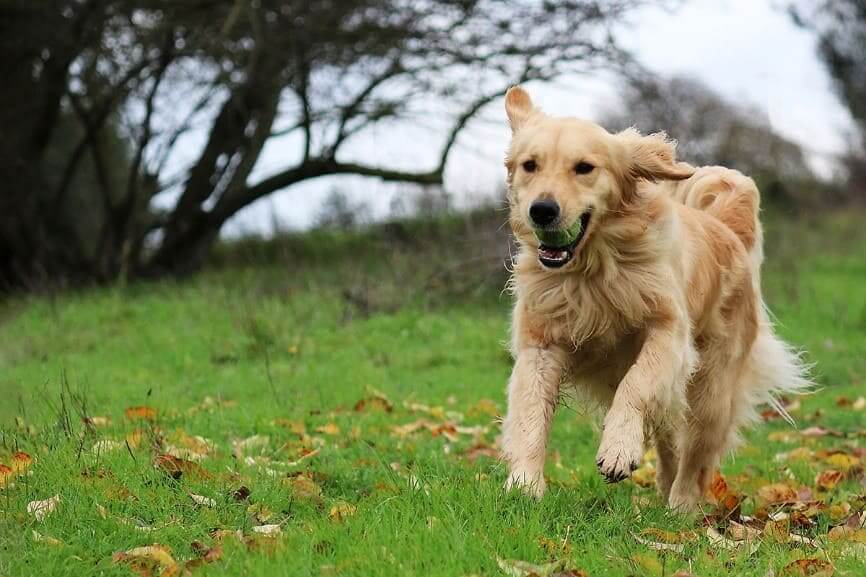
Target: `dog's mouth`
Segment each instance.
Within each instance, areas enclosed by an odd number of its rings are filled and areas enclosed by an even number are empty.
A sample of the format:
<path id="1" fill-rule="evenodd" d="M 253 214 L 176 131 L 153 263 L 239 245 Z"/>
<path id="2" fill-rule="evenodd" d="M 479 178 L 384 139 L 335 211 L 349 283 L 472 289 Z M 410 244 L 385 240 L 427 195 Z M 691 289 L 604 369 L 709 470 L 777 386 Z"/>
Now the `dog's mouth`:
<path id="1" fill-rule="evenodd" d="M 573 259 L 575 253 L 575 249 L 584 237 L 590 224 L 591 210 L 587 210 L 569 227 L 565 228 L 543 229 L 536 229 L 535 233 L 540 242 L 538 249 L 538 259 L 543 266 L 549 268 L 559 268 L 565 265 Z"/>

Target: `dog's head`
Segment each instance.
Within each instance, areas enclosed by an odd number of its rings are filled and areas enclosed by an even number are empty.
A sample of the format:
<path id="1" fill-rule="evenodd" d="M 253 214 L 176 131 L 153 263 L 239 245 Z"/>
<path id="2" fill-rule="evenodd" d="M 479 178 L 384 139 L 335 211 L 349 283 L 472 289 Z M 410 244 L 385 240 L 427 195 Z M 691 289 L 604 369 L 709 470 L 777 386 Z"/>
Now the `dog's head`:
<path id="1" fill-rule="evenodd" d="M 675 161 L 675 145 L 662 134 L 643 136 L 633 128 L 614 135 L 594 123 L 574 118 L 551 118 L 535 107 L 528 94 L 521 87 L 513 87 L 506 94 L 505 102 L 507 115 L 512 129 L 512 138 L 506 159 L 512 227 L 517 238 L 523 244 L 537 249 L 539 261 L 548 269 L 560 269 L 570 263 L 610 213 L 619 211 L 635 198 L 637 180 L 682 180 L 694 174 L 694 168 Z"/>

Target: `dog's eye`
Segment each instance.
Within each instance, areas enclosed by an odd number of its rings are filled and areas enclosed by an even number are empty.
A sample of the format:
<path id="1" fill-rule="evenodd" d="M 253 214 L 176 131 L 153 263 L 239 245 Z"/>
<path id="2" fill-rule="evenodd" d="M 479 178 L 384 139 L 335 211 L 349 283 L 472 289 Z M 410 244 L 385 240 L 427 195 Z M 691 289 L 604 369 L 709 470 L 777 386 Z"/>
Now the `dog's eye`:
<path id="1" fill-rule="evenodd" d="M 575 173 L 580 175 L 587 174 L 593 171 L 595 167 L 591 164 L 587 162 L 578 162 L 574 167 Z"/>
<path id="2" fill-rule="evenodd" d="M 522 166 L 525 171 L 530 173 L 535 172 L 537 168 L 537 163 L 533 160 L 526 160 L 528 161 L 523 162 Z"/>

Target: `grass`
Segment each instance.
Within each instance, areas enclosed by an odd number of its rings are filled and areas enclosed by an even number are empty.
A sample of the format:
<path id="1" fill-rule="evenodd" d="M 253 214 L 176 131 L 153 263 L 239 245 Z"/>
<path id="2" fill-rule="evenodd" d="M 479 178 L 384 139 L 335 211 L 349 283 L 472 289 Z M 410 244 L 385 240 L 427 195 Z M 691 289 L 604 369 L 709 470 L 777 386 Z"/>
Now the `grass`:
<path id="1" fill-rule="evenodd" d="M 863 504 L 863 467 L 855 463 L 838 487 L 816 495 L 828 505 L 802 533 L 816 538 L 819 548 L 764 538 L 756 552 L 728 551 L 710 542 L 694 520 L 668 513 L 649 488 L 630 482 L 606 486 L 593 467 L 598 435 L 591 419 L 572 406 L 559 411 L 550 446 L 550 490 L 541 502 L 502 492 L 503 466 L 487 456 L 498 432 L 495 415 L 504 411 L 504 386 L 511 365 L 503 345 L 507 337 L 509 297 L 501 294 L 502 274 L 467 259 L 478 245 L 454 240 L 466 227 L 455 221 L 417 237 L 397 241 L 397 251 L 386 245 L 393 232 L 329 234 L 237 247 L 219 254 L 219 266 L 188 282 L 138 285 L 16 300 L 3 305 L 0 329 L 0 463 L 13 463 L 12 453 L 23 450 L 35 459 L 23 475 L 10 475 L 0 494 L 0 575 L 130 575 L 134 568 L 148 575 L 148 561 L 118 562 L 114 554 L 150 544 L 166 545 L 177 562 L 198 558 L 208 549 L 221 558 L 189 570 L 195 575 L 500 575 L 497 558 L 542 564 L 556 559 L 562 568 L 594 575 L 671 575 L 681 570 L 700 576 L 780 574 L 795 559 L 830 559 L 838 575 L 862 575 L 866 562 L 825 534 Z M 862 459 L 866 413 L 836 402 L 863 396 L 866 373 L 866 242 L 858 214 L 840 214 L 795 223 L 769 218 L 764 289 L 786 339 L 808 350 L 823 390 L 800 401 L 799 428 L 818 425 L 848 433 L 847 437 L 804 438 L 777 420 L 749 432 L 746 446 L 722 467 L 729 484 L 747 496 L 743 510 L 755 514 L 760 487 L 776 481 L 814 489 L 816 474 L 830 467 L 820 452 L 805 461 L 775 459 L 782 451 L 831 448 Z M 633 537 L 652 527 L 683 535 L 699 527 L 681 553 L 656 551 Z M 39 522 L 27 510 L 28 503 L 60 495 L 56 509 Z M 138 406 L 155 409 L 155 419 L 130 419 L 124 410 Z M 187 460 L 159 468 L 154 456 L 173 451 Z M 274 537 L 257 534 L 253 527 L 276 524 L 282 532 Z M 419 430 L 402 435 L 394 427 L 415 423 Z M 178 569 L 169 563 L 151 573 L 170 575 Z M 244 538 L 225 537 L 217 530 L 240 530 Z M 506 562 L 513 575 L 529 572 Z M 213 500 L 202 506 L 190 494 Z"/>

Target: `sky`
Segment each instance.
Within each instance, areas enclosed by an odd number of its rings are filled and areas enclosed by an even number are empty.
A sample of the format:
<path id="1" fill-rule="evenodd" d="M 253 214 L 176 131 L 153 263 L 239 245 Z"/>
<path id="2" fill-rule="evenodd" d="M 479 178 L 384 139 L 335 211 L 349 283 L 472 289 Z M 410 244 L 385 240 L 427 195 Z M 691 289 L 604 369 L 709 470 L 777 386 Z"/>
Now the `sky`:
<path id="1" fill-rule="evenodd" d="M 690 75 L 696 77 L 730 101 L 747 104 L 761 111 L 776 131 L 802 145 L 814 169 L 828 175 L 832 170 L 834 156 L 842 152 L 853 125 L 849 114 L 833 92 L 832 82 L 817 55 L 815 36 L 795 26 L 778 0 L 687 0 L 673 11 L 651 6 L 636 12 L 622 25 L 619 40 L 646 68 L 661 75 Z M 389 215 L 395 203 L 410 201 L 411 188 L 366 178 L 341 176 L 304 183 L 274 194 L 241 211 L 226 225 L 225 235 L 271 234 L 275 230 L 306 229 L 317 221 L 324 199 L 337 187 L 354 202 L 366 204 L 370 218 L 382 218 Z M 503 155 L 509 136 L 501 98 L 491 103 L 460 137 L 449 158 L 444 183 L 454 207 L 466 207 L 497 194 L 504 185 Z M 389 168 L 428 169 L 434 166 L 444 133 L 429 126 L 387 126 L 372 130 L 352 142 L 346 158 Z M 535 102 L 549 114 L 596 118 L 618 101 L 616 81 L 602 76 L 565 77 L 554 83 L 527 85 Z M 298 141 L 290 139 L 269 141 L 252 176 L 251 183 L 279 170 L 298 155 Z"/>

